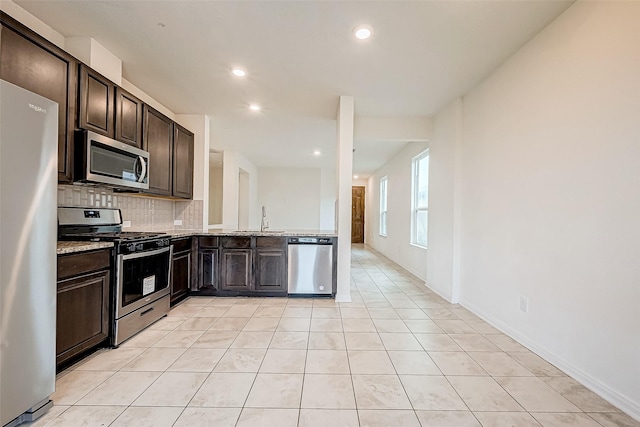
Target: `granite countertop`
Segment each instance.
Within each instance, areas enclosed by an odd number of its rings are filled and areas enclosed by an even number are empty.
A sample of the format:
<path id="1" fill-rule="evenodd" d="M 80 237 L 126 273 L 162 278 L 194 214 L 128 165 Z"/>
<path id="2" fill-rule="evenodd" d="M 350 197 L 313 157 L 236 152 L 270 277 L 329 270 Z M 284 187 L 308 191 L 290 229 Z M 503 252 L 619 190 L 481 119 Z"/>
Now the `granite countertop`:
<path id="1" fill-rule="evenodd" d="M 271 236 L 294 237 L 337 237 L 337 233 L 334 231 L 320 230 L 268 230 L 264 231 L 256 230 L 239 230 L 217 229 L 213 229 L 209 230 L 176 230 L 164 231 L 173 238 L 196 236 Z"/>
<path id="2" fill-rule="evenodd" d="M 81 252 L 105 248 L 110 248 L 114 246 L 112 242 L 102 242 L 80 241 L 57 241 L 57 255 L 73 253 Z"/>
<path id="3" fill-rule="evenodd" d="M 199 236 L 271 236 L 294 237 L 337 237 L 336 231 L 316 230 L 269 230 L 262 232 L 258 230 L 235 230 L 214 229 L 210 230 L 168 230 L 162 231 L 172 238 Z M 57 241 L 57 254 L 60 255 L 113 247 L 113 242 L 72 241 Z"/>

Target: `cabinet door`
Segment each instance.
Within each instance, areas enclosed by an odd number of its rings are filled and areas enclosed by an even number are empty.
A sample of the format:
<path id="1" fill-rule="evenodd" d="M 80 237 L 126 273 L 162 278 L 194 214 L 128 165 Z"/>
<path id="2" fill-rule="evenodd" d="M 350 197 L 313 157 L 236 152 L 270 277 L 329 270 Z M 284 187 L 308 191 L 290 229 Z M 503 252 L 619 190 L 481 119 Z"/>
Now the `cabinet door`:
<path id="1" fill-rule="evenodd" d="M 142 101 L 127 92 L 120 87 L 116 87 L 115 120 L 115 139 L 142 149 L 142 133 L 143 105 Z"/>
<path id="2" fill-rule="evenodd" d="M 255 291 L 286 292 L 286 278 L 285 274 L 286 266 L 285 254 L 284 251 L 263 250 L 257 249 L 256 251 L 255 270 Z"/>
<path id="3" fill-rule="evenodd" d="M 194 134 L 179 125 L 175 124 L 173 154 L 173 196 L 190 199 L 192 198 L 193 188 L 193 173 L 194 151 Z"/>
<path id="4" fill-rule="evenodd" d="M 75 356 L 107 339 L 109 334 L 109 271 L 105 270 L 90 274 L 64 280 L 58 282 L 57 298 L 56 351 L 56 363 L 59 365 Z"/>
<path id="5" fill-rule="evenodd" d="M 250 290 L 251 282 L 252 249 L 230 249 L 222 251 L 221 290 L 230 290 L 245 291 Z"/>
<path id="6" fill-rule="evenodd" d="M 218 271 L 219 261 L 219 253 L 218 249 L 200 249 L 199 254 L 199 267 L 198 290 L 201 291 L 215 291 L 218 289 L 219 277 Z"/>
<path id="7" fill-rule="evenodd" d="M 143 127 L 143 149 L 149 152 L 149 187 L 148 192 L 154 194 L 172 196 L 172 188 L 173 122 L 168 118 L 159 112 L 145 105 L 143 109 L 144 126 Z"/>
<path id="8" fill-rule="evenodd" d="M 170 299 L 171 304 L 174 304 L 186 296 L 189 288 L 190 279 L 191 257 L 191 252 L 181 252 L 183 253 L 174 254 L 172 264 L 171 296 Z"/>
<path id="9" fill-rule="evenodd" d="M 58 181 L 64 183 L 72 181 L 73 148 L 73 133 L 75 128 L 76 112 L 77 77 L 77 62 L 73 57 L 17 22 L 3 13 L 0 13 L 2 24 L 0 42 L 0 78 L 57 102 L 59 107 L 58 124 Z"/>
<path id="10" fill-rule="evenodd" d="M 114 97 L 115 85 L 105 77 L 83 64 L 80 68 L 79 107 L 79 127 L 85 129 L 113 138 L 114 138 Z"/>

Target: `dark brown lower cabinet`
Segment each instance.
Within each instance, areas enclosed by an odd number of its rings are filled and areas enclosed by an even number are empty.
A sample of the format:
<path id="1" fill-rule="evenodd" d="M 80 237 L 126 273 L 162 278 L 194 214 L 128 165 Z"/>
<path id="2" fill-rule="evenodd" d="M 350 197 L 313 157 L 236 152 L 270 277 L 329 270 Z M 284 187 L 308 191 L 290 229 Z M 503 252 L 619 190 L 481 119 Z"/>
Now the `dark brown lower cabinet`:
<path id="1" fill-rule="evenodd" d="M 191 268 L 191 238 L 185 238 L 183 239 L 177 239 L 173 241 L 174 249 L 172 260 L 172 271 L 170 296 L 170 303 L 173 305 L 185 298 L 190 288 Z"/>
<path id="2" fill-rule="evenodd" d="M 255 254 L 255 279 L 254 288 L 256 291 L 279 292 L 287 292 L 285 269 L 286 271 L 286 260 L 284 251 L 277 251 L 266 249 L 256 249 Z"/>
<path id="3" fill-rule="evenodd" d="M 193 295 L 246 296 L 287 296 L 287 282 L 286 237 L 274 236 L 200 236 L 197 241 L 198 253 L 197 265 L 193 267 L 197 274 L 198 279 L 191 290 Z"/>
<path id="4" fill-rule="evenodd" d="M 197 280 L 193 281 L 191 290 L 196 294 L 207 295 L 215 295 L 219 287 L 219 241 L 218 237 L 199 237 L 197 240 L 197 248 L 198 254 L 197 261 L 192 269 Z"/>
<path id="5" fill-rule="evenodd" d="M 56 363 L 58 367 L 74 359 L 74 357 L 106 341 L 109 335 L 109 314 L 111 250 L 107 249 L 97 251 L 58 256 L 57 307 L 56 342 Z"/>
<path id="6" fill-rule="evenodd" d="M 252 249 L 222 249 L 221 285 L 221 289 L 227 291 L 247 291 L 251 290 L 252 268 Z"/>

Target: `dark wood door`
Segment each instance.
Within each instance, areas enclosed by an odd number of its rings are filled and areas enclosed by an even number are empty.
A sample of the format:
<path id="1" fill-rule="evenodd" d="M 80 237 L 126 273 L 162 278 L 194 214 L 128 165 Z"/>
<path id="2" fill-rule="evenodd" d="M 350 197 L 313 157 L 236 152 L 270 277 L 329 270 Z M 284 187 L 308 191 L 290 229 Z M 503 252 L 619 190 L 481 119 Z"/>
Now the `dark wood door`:
<path id="1" fill-rule="evenodd" d="M 72 182 L 73 146 L 73 135 L 76 121 L 77 73 L 78 63 L 73 57 L 3 13 L 0 13 L 0 17 L 2 24 L 0 39 L 0 78 L 52 100 L 58 103 L 59 112 L 58 129 L 58 181 L 62 183 Z"/>
<path id="2" fill-rule="evenodd" d="M 115 139 L 142 149 L 142 132 L 143 110 L 143 105 L 142 101 L 121 88 L 116 86 L 115 119 Z"/>
<path id="3" fill-rule="evenodd" d="M 115 85 L 105 77 L 83 64 L 80 68 L 79 107 L 79 127 L 85 129 L 113 138 L 115 137 L 114 117 Z"/>
<path id="4" fill-rule="evenodd" d="M 251 282 L 252 249 L 223 249 L 221 254 L 222 258 L 221 275 L 221 290 L 246 291 L 250 290 Z"/>
<path id="5" fill-rule="evenodd" d="M 191 261 L 191 252 L 182 252 L 173 255 L 172 266 L 171 293 L 170 302 L 172 305 L 184 298 L 186 296 L 189 289 Z"/>
<path id="6" fill-rule="evenodd" d="M 191 199 L 193 194 L 193 173 L 194 151 L 194 134 L 180 125 L 174 124 L 173 169 L 173 196 L 182 198 Z"/>
<path id="7" fill-rule="evenodd" d="M 255 250 L 255 284 L 254 289 L 257 291 L 280 292 L 286 292 L 286 277 L 285 273 L 286 267 L 285 251 L 277 251 L 261 249 Z"/>
<path id="8" fill-rule="evenodd" d="M 352 203 L 351 242 L 354 243 L 364 243 L 365 201 L 365 186 L 352 186 Z"/>
<path id="9" fill-rule="evenodd" d="M 172 196 L 172 190 L 173 121 L 168 118 L 159 112 L 146 105 L 143 107 L 143 149 L 149 152 L 150 157 L 149 162 L 149 187 L 148 192 L 154 194 Z"/>

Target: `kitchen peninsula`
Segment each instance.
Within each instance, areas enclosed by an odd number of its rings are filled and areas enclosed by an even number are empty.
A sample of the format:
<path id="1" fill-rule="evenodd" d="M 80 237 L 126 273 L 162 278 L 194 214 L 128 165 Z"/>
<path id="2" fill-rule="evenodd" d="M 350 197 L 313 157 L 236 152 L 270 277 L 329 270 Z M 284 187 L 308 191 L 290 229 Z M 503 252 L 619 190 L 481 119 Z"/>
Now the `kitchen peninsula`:
<path id="1" fill-rule="evenodd" d="M 336 291 L 336 269 L 335 264 L 337 235 L 333 232 L 301 230 L 291 231 L 216 230 L 205 231 L 190 230 L 173 230 L 163 235 L 171 241 L 171 270 L 168 291 L 171 306 L 190 296 L 203 296 L 288 297 L 291 292 L 289 280 L 292 273 L 298 280 L 323 281 L 318 287 L 324 296 L 333 297 Z M 58 262 L 58 294 L 57 363 L 59 368 L 65 366 L 96 346 L 120 343 L 114 337 L 115 331 L 113 310 L 110 306 L 117 305 L 118 295 L 118 261 L 114 254 L 114 243 L 110 241 L 99 241 L 100 237 L 94 237 L 94 241 L 59 241 L 57 246 Z M 330 250 L 325 252 L 322 271 L 307 271 L 319 268 L 318 259 L 306 256 L 312 265 L 293 267 L 300 262 L 298 254 L 292 256 L 288 246 L 296 246 L 303 242 L 314 246 L 319 243 Z"/>

